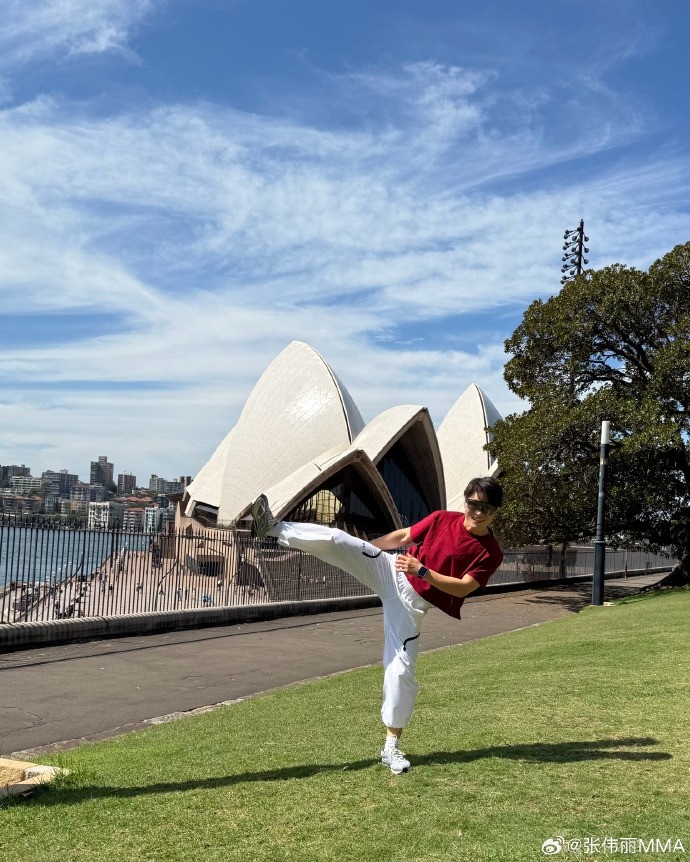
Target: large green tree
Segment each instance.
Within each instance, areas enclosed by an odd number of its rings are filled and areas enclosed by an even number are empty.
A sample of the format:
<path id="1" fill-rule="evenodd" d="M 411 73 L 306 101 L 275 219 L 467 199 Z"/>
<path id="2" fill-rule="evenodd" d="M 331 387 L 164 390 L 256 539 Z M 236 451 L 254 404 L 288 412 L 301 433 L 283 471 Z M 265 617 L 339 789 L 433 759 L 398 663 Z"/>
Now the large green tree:
<path id="1" fill-rule="evenodd" d="M 527 401 L 529 408 L 494 425 L 490 449 L 502 466 L 507 500 L 501 526 L 506 539 L 515 544 L 542 542 L 565 544 L 594 536 L 601 420 L 610 420 L 612 429 L 607 498 L 607 537 L 622 546 L 640 544 L 652 550 L 669 549 L 681 560 L 685 578 L 690 570 L 690 263 L 690 243 L 680 245 L 652 265 L 646 273 L 620 264 L 584 273 L 547 301 L 536 300 L 527 308 L 522 322 L 505 345 L 511 357 L 506 366 L 505 379 L 512 390 Z"/>

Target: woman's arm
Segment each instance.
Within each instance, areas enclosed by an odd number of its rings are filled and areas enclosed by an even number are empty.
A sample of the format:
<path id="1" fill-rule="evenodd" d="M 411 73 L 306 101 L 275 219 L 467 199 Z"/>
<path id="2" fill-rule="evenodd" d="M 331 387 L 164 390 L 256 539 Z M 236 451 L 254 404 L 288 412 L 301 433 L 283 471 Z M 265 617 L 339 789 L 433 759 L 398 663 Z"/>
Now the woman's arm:
<path id="1" fill-rule="evenodd" d="M 481 584 L 468 573 L 461 578 L 451 577 L 428 569 L 424 579 L 429 583 L 443 592 L 458 597 L 463 598 L 478 588 Z M 417 574 L 422 565 L 420 561 L 408 554 L 398 555 L 395 563 L 396 569 L 407 574 Z"/>
<path id="2" fill-rule="evenodd" d="M 410 528 L 406 527 L 392 532 L 378 538 L 370 542 L 373 546 L 382 550 L 393 550 L 404 547 L 411 544 Z"/>

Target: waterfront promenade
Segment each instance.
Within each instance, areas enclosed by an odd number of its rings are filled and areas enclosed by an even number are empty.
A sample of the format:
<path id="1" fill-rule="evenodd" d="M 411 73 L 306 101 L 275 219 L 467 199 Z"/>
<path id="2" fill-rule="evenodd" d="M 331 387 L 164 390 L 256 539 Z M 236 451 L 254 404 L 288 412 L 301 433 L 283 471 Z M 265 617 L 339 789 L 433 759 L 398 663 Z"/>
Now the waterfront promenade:
<path id="1" fill-rule="evenodd" d="M 0 756 L 16 755 L 24 759 L 39 757 L 42 753 L 116 735 L 275 688 L 379 662 L 381 647 L 381 608 L 364 609 L 241 624 L 17 650 L 0 654 L 3 698 L 0 707 Z M 591 602 L 591 581 L 484 594 L 467 600 L 460 624 L 435 609 L 430 612 L 425 628 L 422 652 L 543 623 L 581 610 Z M 662 574 L 652 574 L 606 580 L 605 599 L 630 596 L 662 579 Z M 616 612 L 603 606 L 596 613 Z"/>
<path id="2" fill-rule="evenodd" d="M 86 576 L 76 575 L 55 583 L 43 582 L 27 585 L 17 584 L 0 588 L 0 623 L 31 622 L 55 619 L 133 614 L 167 609 L 178 610 L 219 606 L 225 607 L 267 602 L 266 590 L 260 578 L 237 579 L 224 576 L 214 577 L 185 570 L 177 561 L 159 560 L 148 551 L 129 551 L 114 555 Z"/>
<path id="3" fill-rule="evenodd" d="M 279 547 L 274 541 L 257 539 L 244 532 L 216 530 L 197 532 L 181 530 L 154 535 L 112 531 L 66 530 L 26 526 L 4 527 L 0 531 L 0 625 L 47 623 L 53 621 L 121 618 L 166 612 L 174 614 L 275 603 L 363 596 L 369 592 L 349 575 L 306 554 Z M 491 579 L 491 586 L 585 576 L 593 570 L 593 548 L 570 548 L 562 558 L 559 552 L 536 548 L 505 551 L 505 561 Z M 607 571 L 647 571 L 668 565 L 670 560 L 641 551 L 608 551 L 606 555 Z"/>

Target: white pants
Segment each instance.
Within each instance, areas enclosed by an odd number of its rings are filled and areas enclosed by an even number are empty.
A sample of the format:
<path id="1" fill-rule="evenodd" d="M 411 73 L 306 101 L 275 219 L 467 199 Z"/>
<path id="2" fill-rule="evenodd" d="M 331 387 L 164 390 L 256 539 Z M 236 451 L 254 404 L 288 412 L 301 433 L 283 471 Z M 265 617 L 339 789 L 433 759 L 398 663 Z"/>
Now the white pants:
<path id="1" fill-rule="evenodd" d="M 421 624 L 430 604 L 416 593 L 404 574 L 396 571 L 393 557 L 367 542 L 336 529 L 309 523 L 279 522 L 268 534 L 277 536 L 280 545 L 304 551 L 351 574 L 379 596 L 383 604 L 384 634 L 383 666 L 384 670 L 382 720 L 387 727 L 404 728 L 410 719 L 418 689 L 415 674 Z"/>

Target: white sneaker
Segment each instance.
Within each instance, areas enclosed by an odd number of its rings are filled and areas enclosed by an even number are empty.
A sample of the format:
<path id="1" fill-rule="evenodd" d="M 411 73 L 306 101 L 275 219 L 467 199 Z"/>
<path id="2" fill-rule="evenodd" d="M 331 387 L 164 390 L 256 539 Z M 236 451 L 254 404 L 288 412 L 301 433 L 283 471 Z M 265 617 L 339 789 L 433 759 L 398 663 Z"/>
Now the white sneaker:
<path id="1" fill-rule="evenodd" d="M 251 510 L 254 521 L 254 531 L 257 537 L 265 538 L 270 529 L 277 524 L 277 520 L 273 515 L 269 507 L 267 497 L 262 494 L 255 501 Z"/>
<path id="2" fill-rule="evenodd" d="M 410 761 L 405 756 L 396 745 L 389 748 L 384 747 L 381 751 L 381 763 L 390 768 L 391 772 L 395 775 L 408 772 L 411 767 Z"/>

